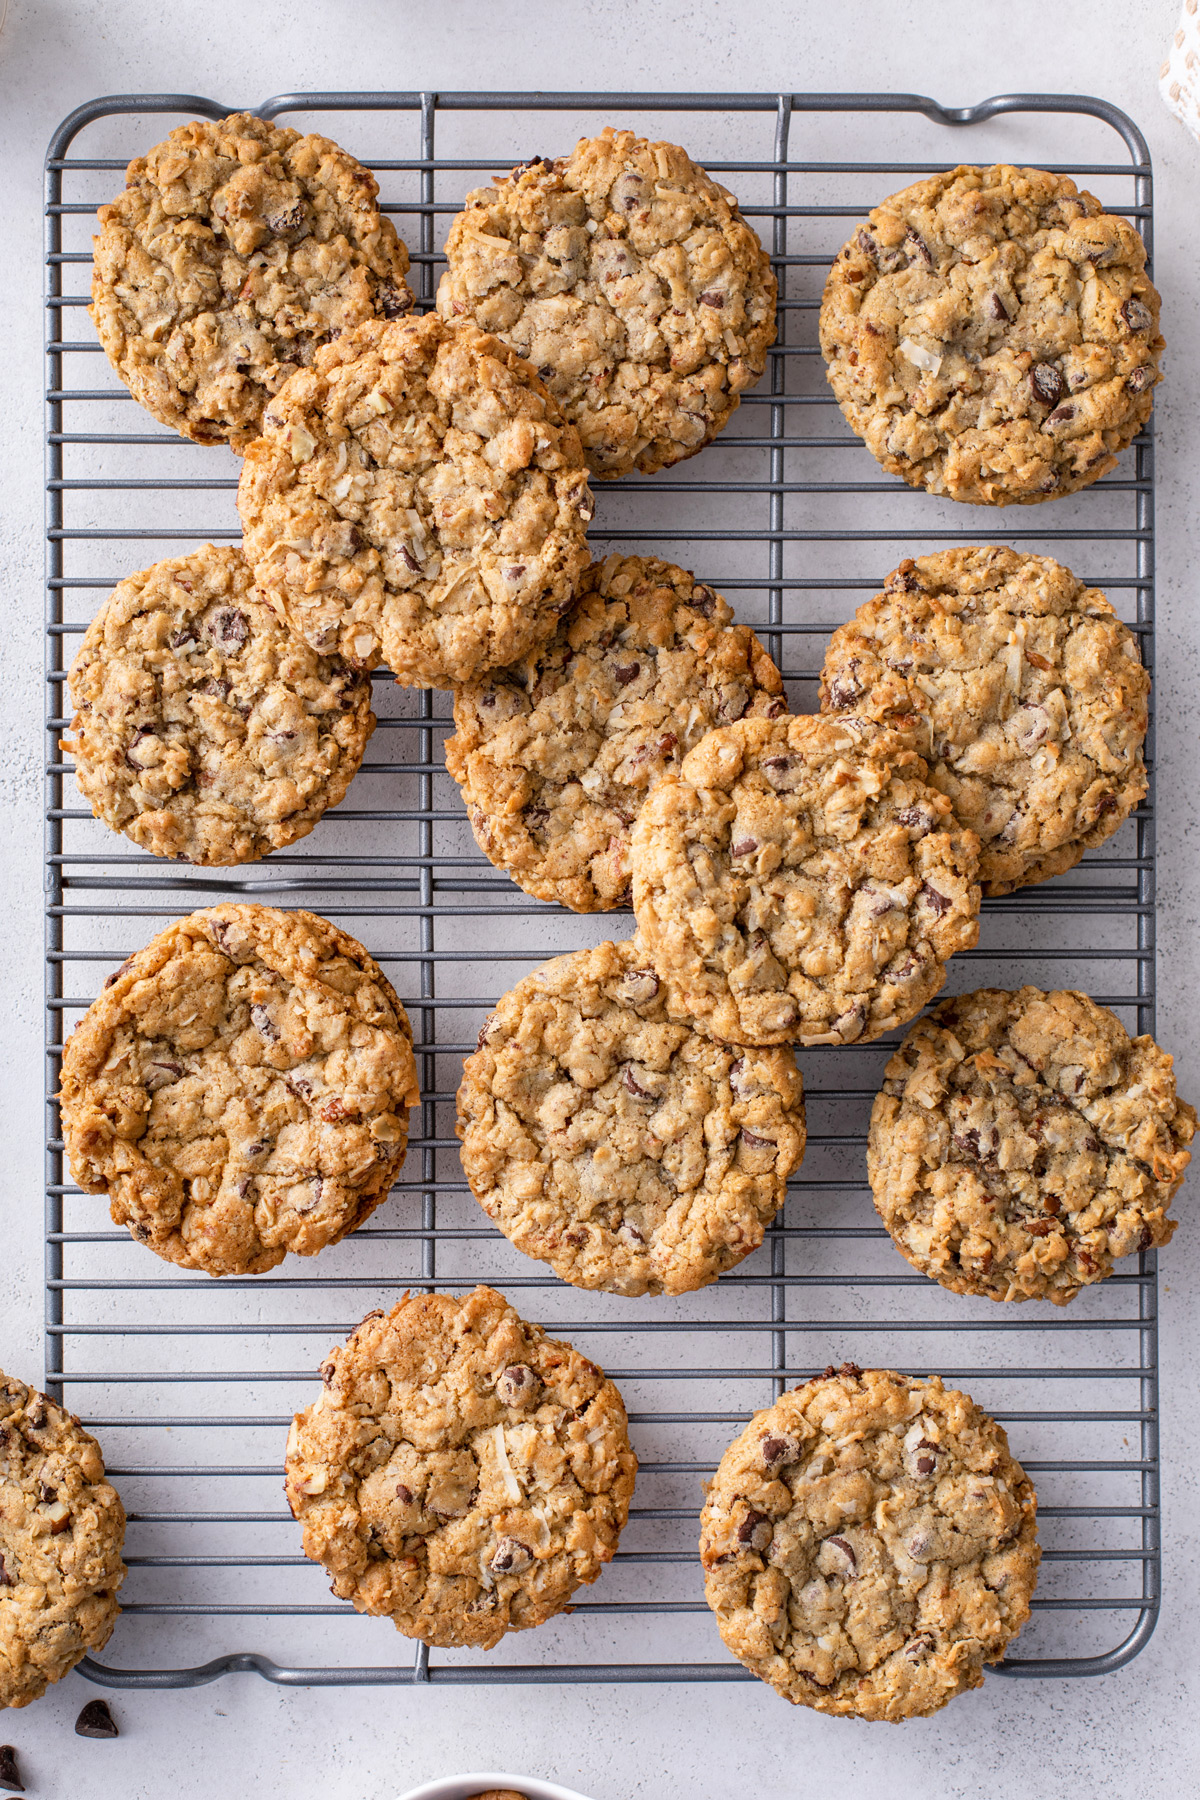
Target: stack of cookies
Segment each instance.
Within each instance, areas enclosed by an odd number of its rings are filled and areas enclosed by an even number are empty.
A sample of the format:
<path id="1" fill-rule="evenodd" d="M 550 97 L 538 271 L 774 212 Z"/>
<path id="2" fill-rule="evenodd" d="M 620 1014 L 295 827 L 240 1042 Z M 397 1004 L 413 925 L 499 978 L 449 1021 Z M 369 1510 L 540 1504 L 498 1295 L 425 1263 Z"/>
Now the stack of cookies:
<path id="1" fill-rule="evenodd" d="M 584 913 L 634 907 L 635 935 L 554 959 L 500 999 L 463 1070 L 457 1125 L 471 1191 L 506 1236 L 569 1283 L 627 1297 L 683 1294 L 713 1281 L 759 1246 L 805 1150 L 800 1049 L 868 1043 L 915 1020 L 977 933 L 980 901 L 1062 873 L 1115 832 L 1143 797 L 1148 681 L 1134 637 L 1102 594 L 1050 559 L 979 545 L 904 562 L 827 646 L 819 715 L 790 716 L 779 670 L 713 585 L 654 557 L 589 558 L 590 482 L 662 470 L 704 449 L 763 371 L 775 333 L 775 276 L 735 200 L 679 148 L 612 129 L 473 192 L 451 227 L 435 311 L 420 317 L 372 175 L 330 141 L 239 115 L 184 127 L 130 167 L 126 193 L 101 212 L 92 311 L 112 365 L 155 418 L 242 456 L 239 549 L 203 548 L 122 581 L 88 631 L 71 675 L 77 781 L 99 817 L 154 854 L 223 866 L 294 843 L 347 791 L 373 727 L 369 676 L 386 663 L 403 686 L 451 688 L 456 730 L 445 751 L 481 849 L 532 896 Z M 380 1205 L 403 1161 L 417 1082 L 405 1009 L 366 949 L 314 914 L 235 905 L 206 908 L 163 932 L 114 974 L 65 1049 L 63 1130 L 74 1176 L 159 1256 L 215 1274 L 256 1273 L 338 1242 Z M 428 1643 L 484 1645 L 555 1615 L 615 1552 L 637 1469 L 619 1393 L 599 1369 L 482 1288 L 461 1301 L 432 1293 L 371 1317 L 322 1365 L 323 1393 L 295 1422 L 286 1455 L 288 1500 L 336 1593 Z M 1027 1617 L 1038 1561 L 1033 1490 L 995 1422 L 938 1382 L 842 1365 L 760 1413 L 725 1455 L 705 1507 L 701 1548 L 710 1603 L 731 1650 L 787 1697 L 833 1712 L 894 1719 L 930 1712 L 979 1680 Z M 1162 342 L 1140 237 L 1064 177 L 1000 166 L 925 180 L 877 207 L 834 260 L 821 313 L 821 342 L 842 411 L 884 467 L 917 487 L 976 504 L 1041 503 L 1095 482 L 1148 419 Z M 1131 1251 L 1167 1242 L 1196 1114 L 1176 1096 L 1169 1056 L 1084 995 L 1024 989 L 956 998 L 914 1025 L 892 1059 L 872 1116 L 868 1167 L 880 1212 L 904 1256 L 953 1291 L 1065 1302 Z"/>

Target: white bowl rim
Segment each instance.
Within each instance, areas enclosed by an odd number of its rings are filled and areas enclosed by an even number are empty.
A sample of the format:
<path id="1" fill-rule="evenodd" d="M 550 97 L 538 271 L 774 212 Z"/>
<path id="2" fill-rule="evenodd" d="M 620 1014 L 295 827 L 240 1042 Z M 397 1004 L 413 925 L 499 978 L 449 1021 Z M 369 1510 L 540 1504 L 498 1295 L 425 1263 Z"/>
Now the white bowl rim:
<path id="1" fill-rule="evenodd" d="M 529 1800 L 589 1800 L 576 1790 L 533 1776 L 501 1772 L 467 1772 L 459 1775 L 449 1775 L 426 1782 L 397 1796 L 397 1800 L 473 1800 L 473 1794 L 491 1788 L 510 1788 L 527 1795 Z M 474 1790 L 470 1784 L 479 1784 Z"/>

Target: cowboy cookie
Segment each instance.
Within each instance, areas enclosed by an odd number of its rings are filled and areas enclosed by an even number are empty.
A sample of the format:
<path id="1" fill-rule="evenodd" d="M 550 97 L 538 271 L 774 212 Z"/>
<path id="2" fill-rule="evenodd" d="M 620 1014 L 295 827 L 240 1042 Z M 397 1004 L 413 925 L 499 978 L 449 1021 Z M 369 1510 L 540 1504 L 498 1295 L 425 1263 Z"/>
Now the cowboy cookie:
<path id="1" fill-rule="evenodd" d="M 1105 474 L 1149 419 L 1163 341 L 1158 329 L 1159 297 L 1145 272 L 1145 245 L 1131 222 L 1104 212 L 1099 201 L 1062 175 L 1002 165 L 989 168 L 961 167 L 912 185 L 876 207 L 837 256 L 826 283 L 820 318 L 820 339 L 830 384 L 846 418 L 885 469 L 917 487 L 973 504 L 1033 503 L 1082 489 Z"/>
<path id="2" fill-rule="evenodd" d="M 775 333 L 776 282 L 766 253 L 729 192 L 715 182 L 678 147 L 609 128 L 562 160 L 537 158 L 470 195 L 450 230 L 437 304 L 445 318 L 467 317 L 502 338 L 535 366 L 580 433 L 591 473 L 600 478 L 660 470 L 696 453 L 724 427 L 745 390 L 761 377 Z"/>
<path id="3" fill-rule="evenodd" d="M 805 1134 L 802 1082 L 789 1049 L 733 1050 L 670 1018 L 665 991 L 636 940 L 556 957 L 505 995 L 481 1031 L 478 1051 L 466 1061 L 457 1101 L 463 1168 L 478 1202 L 511 1241 L 576 1286 L 632 1295 L 685 1292 L 707 1285 L 758 1247 L 804 1154 Z"/>
<path id="4" fill-rule="evenodd" d="M 208 866 L 251 862 L 308 834 L 326 809 L 343 799 L 375 724 L 369 677 L 337 656 L 321 657 L 286 628 L 256 593 L 240 549 L 205 545 L 191 555 L 159 563 L 119 583 L 88 628 L 68 678 L 76 716 L 63 748 L 74 755 L 76 782 L 97 816 L 151 853 Z"/>
<path id="5" fill-rule="evenodd" d="M 722 1458 L 702 1513 L 700 1546 L 708 1600 L 726 1645 L 750 1671 L 786 1698 L 825 1713 L 888 1721 L 928 1715 L 983 1680 L 983 1665 L 997 1662 L 1028 1616 L 1039 1563 L 1034 1488 L 1008 1449 L 1005 1432 L 963 1393 L 945 1390 L 937 1376 L 926 1380 L 846 1364 L 792 1391 L 755 1417 Z"/>
<path id="6" fill-rule="evenodd" d="M 126 1514 L 117 1495 L 105 1478 L 100 1448 L 72 1414 L 25 1384 L 0 1372 L 0 1707 L 24 1707 L 75 1666 L 85 1654 L 106 1644 L 120 1612 L 116 1594 L 126 1573 L 122 1558 Z"/>
<path id="7" fill-rule="evenodd" d="M 288 1250 L 309 1256 L 356 1230 L 384 1199 L 406 1156 L 409 1111 L 419 1100 L 408 1018 L 388 981 L 361 945 L 313 913 L 226 903 L 194 913 L 166 929 L 115 971 L 65 1046 L 61 1088 L 63 1134 L 73 1175 L 86 1192 L 108 1192 L 113 1219 L 166 1260 L 215 1275 L 264 1272 L 279 1264 Z"/>
<path id="8" fill-rule="evenodd" d="M 365 1613 L 391 1617 L 398 1630 L 432 1645 L 492 1648 L 507 1632 L 537 1626 L 564 1609 L 579 1584 L 593 1582 L 613 1554 L 628 1514 L 636 1469 L 620 1393 L 591 1361 L 522 1320 L 500 1294 L 482 1285 L 461 1299 L 438 1293 L 407 1297 L 389 1314 L 373 1313 L 321 1366 L 326 1391 L 294 1420 L 287 1444 L 285 1493 L 303 1532 L 304 1553 L 332 1575 L 332 1592 Z"/>
<path id="9" fill-rule="evenodd" d="M 527 363 L 470 324 L 449 324 L 434 316 L 366 324 L 332 342 L 275 396 L 264 417 L 264 435 L 247 450 L 238 496 L 247 554 L 259 586 L 283 619 L 318 651 L 373 666 L 385 658 L 402 685 L 448 686 L 512 662 L 549 635 L 588 566 L 585 531 L 593 509 L 578 437 Z"/>
<path id="10" fill-rule="evenodd" d="M 954 822 L 949 800 L 929 786 L 913 728 L 883 729 L 861 720 L 826 716 L 744 721 L 712 732 L 650 793 L 633 830 L 634 911 L 650 962 L 684 1015 L 727 1044 L 867 1042 L 911 1018 L 942 985 L 949 955 L 976 942 L 980 893 L 975 880 L 979 839 Z"/>
<path id="11" fill-rule="evenodd" d="M 447 769 L 463 790 L 475 837 L 494 865 L 506 869 L 529 894 L 582 911 L 607 910 L 629 904 L 629 843 L 631 826 L 653 781 L 677 764 L 710 728 L 746 716 L 774 716 L 787 710 L 779 672 L 749 627 L 736 625 L 726 600 L 682 569 L 654 558 L 612 556 L 590 568 L 583 598 L 562 618 L 553 637 L 520 662 L 455 690 L 455 735 L 445 743 Z"/>
<path id="12" fill-rule="evenodd" d="M 981 839 L 979 875 L 985 894 L 1001 894 L 1066 871 L 1115 832 L 1148 790 L 1142 748 L 1148 721 L 1149 682 L 1134 633 L 1119 620 L 1103 594 L 1051 559 L 993 546 L 957 549 L 905 562 L 833 637 L 827 649 L 821 683 L 821 707 L 881 719 L 899 711 L 924 721 L 930 784 L 950 798 L 957 818 Z"/>
<path id="13" fill-rule="evenodd" d="M 377 206 L 378 186 L 372 174 L 333 142 L 240 113 L 219 121 L 191 121 L 127 167 L 127 189 L 99 212 L 100 231 L 95 240 L 91 314 L 108 359 L 139 402 L 161 422 L 202 444 L 228 442 L 239 452 L 259 433 L 265 404 L 297 369 L 310 363 L 316 348 L 368 318 L 397 316 L 411 308 L 407 250 Z"/>
<path id="14" fill-rule="evenodd" d="M 1117 1017 L 1082 993 L 1025 987 L 1015 992 L 987 989 L 943 1002 L 914 1026 L 887 1065 L 885 1083 L 872 1108 L 867 1168 L 878 1211 L 900 1251 L 915 1267 L 953 1291 L 1004 1300 L 1047 1298 L 1061 1305 L 1111 1272 L 1115 1259 L 1169 1242 L 1176 1225 L 1167 1212 L 1189 1161 L 1197 1113 L 1177 1097 L 1171 1058 L 1148 1035 L 1130 1039 Z"/>

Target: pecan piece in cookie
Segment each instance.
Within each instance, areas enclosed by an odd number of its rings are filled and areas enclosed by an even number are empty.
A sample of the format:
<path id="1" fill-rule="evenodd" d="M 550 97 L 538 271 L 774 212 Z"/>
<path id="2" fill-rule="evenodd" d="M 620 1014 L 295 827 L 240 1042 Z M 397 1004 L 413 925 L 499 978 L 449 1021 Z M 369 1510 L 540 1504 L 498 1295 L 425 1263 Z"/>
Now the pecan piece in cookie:
<path id="1" fill-rule="evenodd" d="M 582 598 L 564 615 L 551 638 L 520 662 L 455 690 L 455 735 L 445 742 L 447 769 L 461 785 L 476 839 L 491 861 L 511 874 L 528 893 L 581 911 L 607 910 L 629 904 L 631 826 L 650 788 L 663 772 L 674 768 L 709 729 L 742 717 L 772 717 L 786 710 L 781 677 L 752 630 L 736 623 L 726 601 L 687 571 L 658 559 L 612 555 L 589 569 Z"/>
<path id="2" fill-rule="evenodd" d="M 74 736 L 61 746 L 75 757 L 77 783 L 98 817 L 151 853 L 211 867 L 253 861 L 308 834 L 326 809 L 340 803 L 356 771 L 374 726 L 369 679 L 360 668 L 314 651 L 285 627 L 257 594 L 240 548 L 205 545 L 187 557 L 165 561 L 119 583 L 87 630 L 69 676 Z"/>
<path id="3" fill-rule="evenodd" d="M 819 330 L 830 384 L 847 420 L 886 470 L 910 484 L 972 504 L 1034 503 L 1083 488 L 1105 474 L 1149 419 L 1163 341 L 1158 332 L 1159 297 L 1145 273 L 1146 249 L 1132 222 L 1104 211 L 1099 201 L 1062 175 L 1003 165 L 989 168 L 961 167 L 917 183 L 882 203 L 840 252 L 828 274 Z"/>
<path id="4" fill-rule="evenodd" d="M 74 1416 L 43 1394 L 0 1372 L 0 1708 L 26 1706 L 91 1652 L 106 1644 L 119 1614 L 117 1594 L 126 1573 L 122 1558 L 126 1514 L 116 1493 L 106 1479 L 100 1447 Z"/>
<path id="5" fill-rule="evenodd" d="M 304 1552 L 332 1576 L 332 1591 L 364 1613 L 390 1617 L 398 1630 L 432 1645 L 491 1648 L 509 1631 L 528 1629 L 563 1611 L 580 1584 L 593 1582 L 613 1555 L 628 1515 L 637 1463 L 629 1444 L 625 1409 L 617 1389 L 591 1361 L 522 1319 L 499 1293 L 482 1285 L 461 1299 L 437 1293 L 404 1299 L 389 1315 L 372 1315 L 323 1365 L 325 1387 L 316 1402 L 295 1417 L 287 1444 L 285 1493 L 303 1532 Z M 537 1397 L 507 1396 L 503 1377 L 517 1367 L 531 1375 Z"/>
<path id="6" fill-rule="evenodd" d="M 830 1714 L 892 1721 L 934 1713 L 956 1695 L 982 1683 L 984 1665 L 999 1661 L 1028 1616 L 1040 1558 L 1033 1485 L 1010 1453 L 1004 1431 L 963 1393 L 945 1390 L 937 1377 L 925 1380 L 847 1365 L 783 1396 L 755 1418 L 723 1456 L 702 1511 L 700 1548 L 708 1601 L 727 1647 L 750 1671 L 789 1700 Z M 798 1450 L 764 1473 L 763 1446 L 786 1441 Z"/>
<path id="7" fill-rule="evenodd" d="M 72 1173 L 87 1193 L 108 1192 L 113 1219 L 168 1261 L 216 1275 L 265 1272 L 290 1251 L 309 1256 L 356 1230 L 384 1199 L 406 1156 L 409 1112 L 418 1099 L 411 1031 L 403 1006 L 374 960 L 356 941 L 312 913 L 227 903 L 192 914 L 163 931 L 124 965 L 81 1020 L 63 1052 L 61 1104 L 64 1136 Z"/>
<path id="8" fill-rule="evenodd" d="M 900 720 L 885 729 L 854 717 L 826 716 L 744 721 L 710 733 L 647 799 L 633 832 L 634 903 L 640 939 L 679 1012 L 728 1044 L 865 1043 L 911 1018 L 941 986 L 949 955 L 974 943 L 978 933 L 977 836 L 954 822 L 950 802 L 928 785 L 916 722 Z"/>
<path id="9" fill-rule="evenodd" d="M 874 1102 L 868 1144 L 868 1172 L 878 1210 L 900 1251 L 916 1268 L 953 1291 L 1004 1300 L 1047 1298 L 1061 1305 L 1112 1271 L 1114 1260 L 1168 1243 L 1176 1227 L 1167 1210 L 1189 1164 L 1197 1113 L 1176 1095 L 1172 1059 L 1147 1034 L 1131 1039 L 1116 1016 L 1080 992 L 986 989 L 944 1002 L 913 1027 L 886 1067 L 886 1085 Z"/>
<path id="10" fill-rule="evenodd" d="M 1117 616 L 1106 598 L 1054 560 L 990 546 L 955 549 L 905 562 L 887 581 L 884 589 L 835 632 L 827 648 L 821 684 L 822 708 L 883 721 L 899 713 L 923 720 L 930 784 L 951 799 L 957 819 L 981 838 L 980 878 L 985 894 L 1002 894 L 1066 871 L 1115 832 L 1147 791 L 1142 749 L 1148 721 L 1149 676 L 1142 664 L 1136 636 Z"/>
<path id="11" fill-rule="evenodd" d="M 112 204 L 100 208 L 90 312 L 109 360 L 139 402 L 161 422 L 203 444 L 227 441 L 239 452 L 259 433 L 264 410 L 283 383 L 311 360 L 317 347 L 365 320 L 410 308 L 407 249 L 377 205 L 378 186 L 371 173 L 333 142 L 241 113 L 219 121 L 191 121 L 127 167 L 127 188 Z"/>
<path id="12" fill-rule="evenodd" d="M 264 435 L 248 450 L 237 495 L 247 555 L 259 586 L 283 619 L 318 651 L 372 666 L 386 659 L 402 685 L 450 686 L 516 660 L 549 635 L 588 565 L 585 532 L 593 508 L 578 437 L 527 362 L 470 323 L 449 323 L 432 315 L 369 323 L 342 334 L 276 395 L 264 419 Z"/>
<path id="13" fill-rule="evenodd" d="M 591 472 L 601 479 L 662 469 L 696 453 L 724 427 L 744 391 L 761 377 L 775 333 L 776 284 L 767 254 L 730 194 L 676 146 L 609 128 L 554 163 L 541 158 L 470 194 L 445 244 L 448 268 L 438 289 L 438 309 L 446 318 L 472 318 L 530 360 L 579 431 Z"/>
<path id="14" fill-rule="evenodd" d="M 465 1063 L 457 1102 L 463 1168 L 480 1205 L 519 1249 L 548 1263 L 561 1278 L 577 1286 L 631 1295 L 687 1292 L 711 1282 L 758 1247 L 804 1154 L 805 1126 L 801 1078 L 788 1048 L 733 1050 L 672 1017 L 665 986 L 641 999 L 630 979 L 645 955 L 636 940 L 559 956 L 517 984 L 499 1003 L 483 1046 Z"/>

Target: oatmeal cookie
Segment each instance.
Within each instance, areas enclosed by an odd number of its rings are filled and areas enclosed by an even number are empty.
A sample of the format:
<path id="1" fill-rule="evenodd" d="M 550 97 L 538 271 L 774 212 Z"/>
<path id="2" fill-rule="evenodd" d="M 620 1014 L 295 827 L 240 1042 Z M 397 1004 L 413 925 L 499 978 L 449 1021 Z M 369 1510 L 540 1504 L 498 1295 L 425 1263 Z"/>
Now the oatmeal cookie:
<path id="1" fill-rule="evenodd" d="M 537 158 L 471 194 L 451 227 L 437 305 L 445 317 L 471 317 L 533 363 L 580 433 L 591 472 L 601 478 L 660 470 L 696 453 L 726 425 L 744 390 L 760 379 L 775 335 L 776 284 L 767 254 L 730 194 L 678 147 L 609 128 L 562 159 Z"/>
<path id="2" fill-rule="evenodd" d="M 560 611 L 572 602 L 588 562 L 585 532 L 593 507 L 578 437 L 527 363 L 470 324 L 449 324 L 431 316 L 363 325 L 325 348 L 275 396 L 264 417 L 264 435 L 247 452 L 238 494 L 247 558 L 268 601 L 316 650 L 375 666 L 385 657 L 402 685 L 448 686 L 518 659 L 552 632 Z"/>
<path id="3" fill-rule="evenodd" d="M 654 558 L 612 556 L 590 568 L 582 600 L 565 615 L 551 639 L 518 663 L 455 690 L 455 735 L 445 743 L 446 768 L 463 789 L 475 837 L 487 856 L 534 896 L 585 912 L 625 907 L 630 899 L 629 830 L 652 783 L 681 759 L 710 728 L 746 716 L 775 716 L 787 710 L 779 671 L 748 626 L 736 625 L 726 600 L 685 570 Z"/>
<path id="4" fill-rule="evenodd" d="M 0 1372 L 0 1708 L 26 1706 L 77 1664 L 85 1654 L 104 1647 L 120 1612 L 116 1594 L 126 1573 L 122 1558 L 126 1514 L 115 1491 L 105 1479 L 101 1450 L 76 1417 L 39 1392 Z"/>
<path id="5" fill-rule="evenodd" d="M 910 1019 L 943 984 L 948 956 L 975 943 L 978 933 L 977 836 L 955 823 L 949 799 L 928 785 L 915 729 L 902 721 L 886 729 L 859 719 L 831 714 L 741 722 L 712 732 L 652 790 L 635 824 L 632 843 L 634 902 L 639 931 L 655 970 L 685 1014 L 726 1043 L 749 1044 L 866 1042 Z"/>
<path id="6" fill-rule="evenodd" d="M 636 939 L 556 957 L 504 995 L 480 1034 L 478 1052 L 466 1060 L 457 1099 L 463 1168 L 480 1205 L 514 1244 L 576 1286 L 632 1295 L 686 1292 L 707 1285 L 758 1247 L 804 1154 L 805 1134 L 802 1081 L 789 1048 L 733 1050 L 670 1018 L 666 993 Z"/>
<path id="7" fill-rule="evenodd" d="M 826 653 L 821 683 L 821 707 L 885 720 L 896 711 L 924 719 L 930 783 L 951 799 L 957 818 L 981 838 L 979 878 L 986 894 L 999 895 L 1064 872 L 1114 833 L 1148 790 L 1142 748 L 1148 722 L 1149 679 L 1134 634 L 1116 615 L 1106 598 L 1052 559 L 993 546 L 955 549 L 903 563 L 887 580 L 884 590 L 834 633 Z"/>
<path id="8" fill-rule="evenodd" d="M 945 1001 L 914 1026 L 887 1065 L 885 1084 L 873 1104 L 868 1145 L 868 1172 L 878 1211 L 900 1251 L 916 1268 L 953 1291 L 1015 1301 L 1042 1297 L 1064 1305 L 1084 1286 L 1110 1275 L 1115 1259 L 1168 1242 L 1176 1228 L 1167 1211 L 1187 1169 L 1196 1111 L 1177 1097 L 1172 1060 L 1147 1034 L 1131 1040 L 1117 1017 L 1082 993 L 1025 987 L 1015 992 L 987 989 Z"/>
<path id="9" fill-rule="evenodd" d="M 108 1192 L 113 1220 L 168 1261 L 216 1275 L 265 1272 L 279 1264 L 288 1250 L 308 1256 L 354 1232 L 385 1198 L 405 1158 L 409 1110 L 419 1102 L 409 1020 L 388 981 L 363 946 L 312 912 L 226 903 L 194 913 L 163 931 L 112 974 L 64 1048 L 61 1088 L 63 1133 L 73 1175 L 86 1192 Z"/>
<path id="10" fill-rule="evenodd" d="M 438 1293 L 403 1298 L 390 1314 L 374 1313 L 321 1366 L 326 1391 L 294 1421 L 288 1441 L 285 1492 L 303 1532 L 304 1553 L 332 1575 L 332 1592 L 362 1612 L 391 1617 L 398 1630 L 432 1645 L 492 1648 L 506 1633 L 539 1625 L 564 1609 L 579 1584 L 593 1582 L 613 1554 L 628 1515 L 637 1464 L 629 1444 L 625 1409 L 616 1387 L 582 1354 L 521 1319 L 499 1293 L 482 1285 L 461 1299 Z"/>
<path id="11" fill-rule="evenodd" d="M 208 545 L 183 558 L 166 560 L 119 583 L 88 628 L 69 676 L 75 738 L 61 744 L 76 760 L 76 782 L 97 817 L 153 854 L 210 866 L 251 862 L 308 834 L 325 810 L 343 799 L 375 725 L 369 677 L 337 656 L 321 657 L 286 628 L 257 594 L 240 549 Z"/>
<path id="12" fill-rule="evenodd" d="M 1104 475 L 1149 419 L 1163 341 L 1158 330 L 1160 299 L 1145 271 L 1146 249 L 1132 222 L 1104 212 L 1099 201 L 1062 175 L 1002 165 L 989 168 L 961 167 L 915 184 L 877 206 L 837 256 L 827 280 L 820 316 L 820 339 L 831 387 L 848 421 L 884 468 L 914 486 L 972 504 L 1033 503 L 1082 489 Z"/>
<path id="13" fill-rule="evenodd" d="M 378 185 L 370 172 L 333 142 L 240 113 L 219 121 L 191 121 L 127 167 L 127 188 L 114 202 L 99 209 L 90 309 L 103 349 L 134 397 L 158 420 L 202 444 L 228 442 L 239 452 L 259 433 L 264 406 L 291 374 L 311 362 L 315 348 L 368 318 L 393 318 L 411 308 L 407 250 L 377 205 Z"/>
<path id="14" fill-rule="evenodd" d="M 1005 1432 L 964 1393 L 944 1390 L 942 1382 L 844 1365 L 782 1396 L 754 1419 L 724 1454 L 702 1512 L 700 1548 L 708 1601 L 727 1647 L 751 1672 L 789 1700 L 829 1714 L 893 1721 L 934 1713 L 956 1695 L 982 1683 L 984 1664 L 998 1662 L 1028 1616 L 1040 1558 L 1034 1487 L 1009 1451 Z"/>

